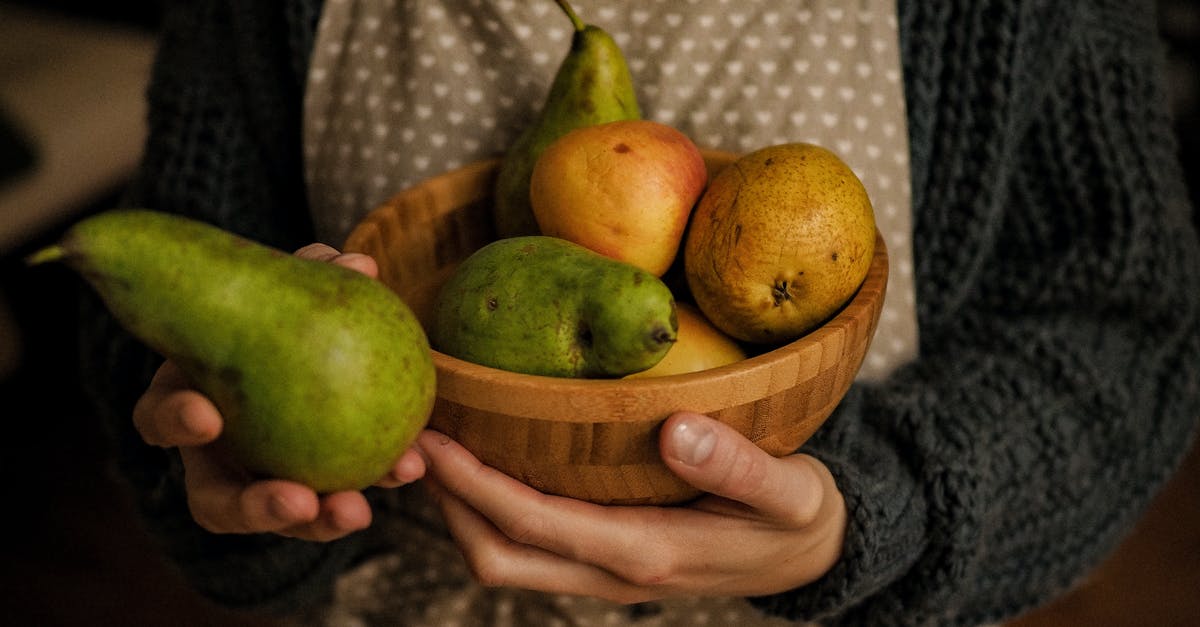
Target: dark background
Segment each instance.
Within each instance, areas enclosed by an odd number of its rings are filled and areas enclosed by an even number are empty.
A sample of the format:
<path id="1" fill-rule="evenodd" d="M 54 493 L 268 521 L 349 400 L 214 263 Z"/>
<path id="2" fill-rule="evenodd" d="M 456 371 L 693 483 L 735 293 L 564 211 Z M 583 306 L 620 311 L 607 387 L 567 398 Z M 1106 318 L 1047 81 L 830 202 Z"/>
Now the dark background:
<path id="1" fill-rule="evenodd" d="M 26 253 L 52 240 L 65 225 L 53 225 L 0 261 L 0 296 L 9 303 L 22 348 L 20 367 L 0 383 L 0 473 L 5 497 L 0 574 L 0 625 L 126 625 L 263 625 L 264 621 L 213 607 L 191 592 L 161 558 L 131 512 L 129 495 L 113 478 L 107 441 L 81 399 L 75 354 L 75 311 L 78 280 L 61 266 L 28 271 L 20 261 Z M 1193 452 L 1176 478 L 1165 489 L 1132 536 L 1080 589 L 1015 623 L 1023 627 L 1090 625 L 1200 625 L 1200 455 Z M 1193 198 L 1200 201 L 1200 6 L 1195 0 L 1162 0 L 1162 31 L 1171 49 L 1172 93 L 1180 146 Z M 44 0 L 20 3 L 70 15 L 120 23 L 153 32 L 158 20 L 159 1 L 100 3 Z M 76 211 L 79 216 L 112 206 L 120 190 L 114 188 Z"/>

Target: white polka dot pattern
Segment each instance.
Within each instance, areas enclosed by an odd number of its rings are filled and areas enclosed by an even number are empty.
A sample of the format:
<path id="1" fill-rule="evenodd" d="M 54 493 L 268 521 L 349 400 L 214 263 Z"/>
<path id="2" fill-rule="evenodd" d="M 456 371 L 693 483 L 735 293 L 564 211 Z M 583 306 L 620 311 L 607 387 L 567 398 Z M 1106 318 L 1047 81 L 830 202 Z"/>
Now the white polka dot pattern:
<path id="1" fill-rule="evenodd" d="M 877 379 L 915 355 L 916 331 L 912 272 L 907 139 L 893 0 L 868 0 L 849 6 L 836 2 L 796 2 L 785 8 L 768 1 L 706 0 L 631 2 L 612 0 L 575 0 L 575 9 L 585 20 L 611 31 L 627 57 L 645 116 L 675 126 L 703 146 L 740 152 L 787 141 L 810 141 L 834 150 L 860 175 L 869 192 L 892 259 L 888 297 L 877 338 L 859 377 Z M 362 215 L 401 188 L 473 160 L 500 154 L 537 111 L 571 37 L 570 23 L 552 2 L 417 0 L 330 0 L 320 23 L 306 98 L 305 151 L 310 199 L 320 238 L 339 243 Z"/>
<path id="2" fill-rule="evenodd" d="M 624 2 L 617 0 L 574 0 L 575 10 L 586 20 L 610 31 L 627 57 L 645 116 L 677 127 L 702 146 L 740 152 L 788 141 L 810 141 L 834 150 L 855 170 L 867 187 L 892 259 L 889 289 L 877 336 L 859 377 L 876 380 L 916 353 L 907 137 L 894 0 L 865 0 L 854 4 L 817 0 L 781 4 L 764 0 L 707 0 Z M 306 94 L 304 131 L 307 185 L 319 237 L 339 244 L 361 216 L 401 188 L 470 161 L 500 154 L 536 113 L 571 39 L 571 24 L 551 1 L 483 0 L 329 0 L 321 19 Z"/>
<path id="3" fill-rule="evenodd" d="M 811 141 L 836 151 L 860 176 L 869 192 L 892 259 L 888 296 L 876 340 L 859 376 L 877 380 L 916 353 L 907 139 L 893 0 L 868 0 L 849 6 L 839 2 L 807 1 L 781 7 L 778 2 L 713 0 L 622 2 L 615 0 L 575 0 L 575 9 L 585 20 L 611 31 L 627 57 L 645 116 L 675 126 L 703 146 L 740 152 L 787 141 Z M 306 96 L 305 151 L 310 202 L 321 239 L 339 243 L 361 216 L 395 192 L 422 179 L 474 160 L 500 154 L 535 114 L 571 38 L 571 24 L 551 1 L 329 0 L 320 24 Z"/>

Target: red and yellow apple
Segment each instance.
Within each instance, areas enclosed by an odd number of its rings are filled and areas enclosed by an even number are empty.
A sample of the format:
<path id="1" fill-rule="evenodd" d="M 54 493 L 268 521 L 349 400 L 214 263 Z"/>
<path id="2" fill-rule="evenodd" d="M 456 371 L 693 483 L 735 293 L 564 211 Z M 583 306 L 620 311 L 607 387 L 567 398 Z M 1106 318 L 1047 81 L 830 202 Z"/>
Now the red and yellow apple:
<path id="1" fill-rule="evenodd" d="M 707 172 L 700 150 L 684 133 L 670 126 L 648 120 L 624 120 L 579 128 L 560 137 L 547 147 L 534 166 L 530 186 L 530 202 L 541 233 L 572 241 L 606 256 L 625 261 L 661 277 L 674 261 L 691 212 L 707 182 Z"/>

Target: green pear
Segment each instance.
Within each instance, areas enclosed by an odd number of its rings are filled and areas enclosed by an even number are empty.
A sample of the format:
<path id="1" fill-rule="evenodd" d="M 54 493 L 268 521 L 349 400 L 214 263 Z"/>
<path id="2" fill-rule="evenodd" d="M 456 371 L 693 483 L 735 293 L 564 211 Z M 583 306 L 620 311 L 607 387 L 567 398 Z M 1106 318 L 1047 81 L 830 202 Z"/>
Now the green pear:
<path id="1" fill-rule="evenodd" d="M 430 338 L 435 349 L 470 362 L 514 372 L 551 376 L 589 378 L 615 378 L 650 368 L 663 358 L 676 339 L 678 325 L 672 293 L 658 277 L 628 263 L 609 258 L 566 240 L 545 236 L 523 236 L 498 240 L 480 249 L 464 260 L 438 294 Z"/>
<path id="2" fill-rule="evenodd" d="M 505 154 L 499 168 L 494 191 L 494 222 L 498 236 L 502 238 L 540 233 L 529 202 L 529 187 L 533 168 L 543 151 L 556 139 L 570 131 L 581 127 L 626 119 L 639 119 L 641 115 L 628 66 L 619 47 L 610 35 L 601 28 L 586 24 L 577 16 L 566 0 L 555 0 L 571 20 L 575 28 L 570 49 L 558 69 L 539 115 L 532 125 L 525 128 Z"/>
<path id="3" fill-rule="evenodd" d="M 213 400 L 224 417 L 224 429 L 218 440 L 252 474 L 302 482 L 320 493 L 364 488 L 382 478 L 429 420 L 435 393 L 435 373 L 427 340 L 414 315 L 395 293 L 369 277 L 340 266 L 296 257 L 191 219 L 147 210 L 114 210 L 91 216 L 70 227 L 60 242 L 32 255 L 29 263 L 62 260 L 91 284 L 123 327 L 153 349 L 178 364 L 193 385 Z"/>

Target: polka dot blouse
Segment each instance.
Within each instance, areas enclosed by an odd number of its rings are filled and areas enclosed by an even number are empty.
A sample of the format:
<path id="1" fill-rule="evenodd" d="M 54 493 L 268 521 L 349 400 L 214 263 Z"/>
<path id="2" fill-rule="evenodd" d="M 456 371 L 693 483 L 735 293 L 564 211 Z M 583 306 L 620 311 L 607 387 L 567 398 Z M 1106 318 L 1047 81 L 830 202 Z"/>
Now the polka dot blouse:
<path id="1" fill-rule="evenodd" d="M 917 334 L 912 278 L 911 217 L 906 124 L 894 0 L 802 0 L 786 3 L 763 0 L 572 0 L 579 17 L 610 32 L 626 56 L 644 117 L 679 128 L 700 146 L 740 153 L 778 143 L 806 140 L 832 149 L 852 167 L 868 189 L 891 260 L 887 298 L 878 331 L 859 378 L 880 378 L 915 355 Z M 338 245 L 367 212 L 406 186 L 476 160 L 499 156 L 533 119 L 570 44 L 573 28 L 552 0 L 327 0 L 318 29 L 305 98 L 304 141 L 307 188 L 320 239 Z M 530 596 L 497 598 L 495 591 L 462 592 L 468 584 L 456 579 L 455 594 L 433 605 L 440 617 L 408 615 L 399 605 L 420 606 L 405 594 L 442 588 L 415 581 L 407 592 L 398 582 L 413 575 L 412 565 L 375 560 L 348 578 L 353 587 L 339 586 L 338 624 L 372 624 L 378 620 L 398 620 L 391 624 L 552 624 L 525 620 L 562 620 L 561 624 L 753 624 L 754 612 L 739 600 L 668 604 L 643 617 L 628 608 L 545 598 L 539 615 L 522 614 Z M 454 566 L 429 564 L 429 581 L 466 576 Z M 521 619 L 499 620 L 497 611 Z"/>

